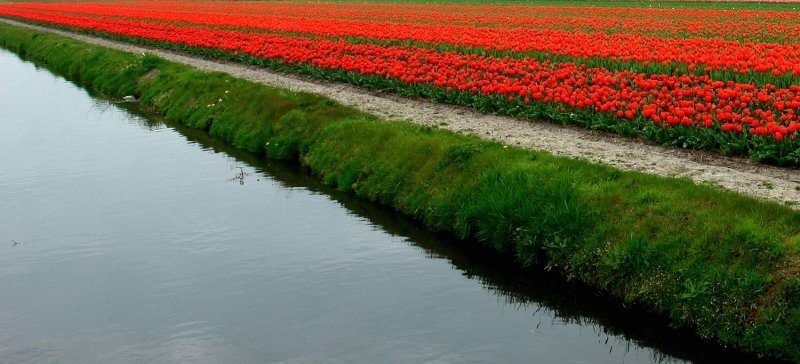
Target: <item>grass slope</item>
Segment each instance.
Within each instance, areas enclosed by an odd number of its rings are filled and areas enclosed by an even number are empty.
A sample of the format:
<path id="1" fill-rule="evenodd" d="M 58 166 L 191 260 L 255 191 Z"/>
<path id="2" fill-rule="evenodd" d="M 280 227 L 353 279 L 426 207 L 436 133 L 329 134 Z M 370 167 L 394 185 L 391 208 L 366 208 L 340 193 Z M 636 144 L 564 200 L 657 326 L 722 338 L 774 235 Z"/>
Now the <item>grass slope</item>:
<path id="1" fill-rule="evenodd" d="M 563 272 L 566 277 L 588 283 L 630 304 L 637 304 L 669 317 L 676 325 L 693 327 L 700 335 L 761 354 L 800 361 L 800 275 L 798 271 L 800 235 L 800 214 L 785 207 L 687 181 L 616 170 L 611 168 L 510 147 L 438 129 L 381 120 L 319 96 L 276 89 L 216 73 L 208 73 L 148 55 L 136 55 L 98 47 L 54 35 L 0 24 L 0 45 L 105 97 L 140 96 L 143 106 L 174 121 L 206 131 L 244 149 L 274 158 L 300 161 L 331 186 L 392 207 L 425 223 L 429 228 L 480 241 L 526 265 L 534 264 Z"/>

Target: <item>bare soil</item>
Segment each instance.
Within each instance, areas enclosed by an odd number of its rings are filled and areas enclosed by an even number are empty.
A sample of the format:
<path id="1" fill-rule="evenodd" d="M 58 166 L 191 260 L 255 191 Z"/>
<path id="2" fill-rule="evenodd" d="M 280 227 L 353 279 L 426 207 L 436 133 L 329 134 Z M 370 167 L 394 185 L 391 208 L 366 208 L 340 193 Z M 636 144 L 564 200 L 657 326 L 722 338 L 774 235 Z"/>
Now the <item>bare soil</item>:
<path id="1" fill-rule="evenodd" d="M 718 153 L 660 146 L 611 134 L 535 120 L 522 120 L 510 117 L 482 114 L 463 107 L 437 103 L 421 99 L 411 99 L 365 89 L 345 84 L 323 81 L 246 65 L 210 60 L 159 49 L 153 49 L 4 19 L 0 20 L 9 24 L 53 33 L 97 45 L 129 52 L 151 52 L 171 61 L 190 65 L 204 70 L 224 72 L 234 76 L 274 87 L 323 95 L 336 101 L 388 120 L 401 120 L 417 124 L 434 126 L 462 133 L 474 134 L 486 139 L 496 140 L 502 143 L 607 165 L 624 170 L 637 171 L 671 177 L 691 179 L 697 183 L 708 184 L 788 205 L 795 209 L 800 209 L 800 170 L 752 163 L 743 158 L 724 156 Z"/>

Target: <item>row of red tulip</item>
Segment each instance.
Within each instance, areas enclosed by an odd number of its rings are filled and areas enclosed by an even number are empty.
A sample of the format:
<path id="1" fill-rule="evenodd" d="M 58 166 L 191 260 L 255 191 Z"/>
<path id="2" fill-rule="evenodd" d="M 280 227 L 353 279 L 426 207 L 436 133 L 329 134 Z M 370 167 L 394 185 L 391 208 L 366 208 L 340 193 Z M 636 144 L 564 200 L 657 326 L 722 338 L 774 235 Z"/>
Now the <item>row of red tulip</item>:
<path id="1" fill-rule="evenodd" d="M 589 67 L 569 62 L 544 62 L 529 58 L 501 58 L 455 52 L 443 52 L 417 47 L 351 43 L 346 41 L 216 29 L 201 27 L 57 14 L 49 12 L 22 11 L 0 6 L 0 14 L 36 21 L 149 40 L 236 53 L 241 52 L 251 57 L 273 60 L 292 65 L 311 65 L 320 70 L 351 72 L 370 79 L 376 78 L 401 81 L 401 85 L 420 85 L 453 94 L 468 94 L 480 97 L 501 98 L 508 104 L 523 109 L 540 105 L 555 105 L 561 110 L 584 110 L 600 115 L 616 116 L 620 122 L 629 120 L 661 127 L 682 126 L 692 129 L 757 136 L 768 135 L 767 139 L 773 143 L 785 143 L 787 138 L 794 140 L 800 127 L 800 85 L 783 88 L 714 80 L 706 75 L 654 75 Z"/>
<path id="2" fill-rule="evenodd" d="M 217 13 L 211 16 L 201 11 L 170 11 L 163 9 L 122 9 L 94 4 L 24 4 L 7 6 L 7 10 L 32 11 L 59 14 L 89 15 L 110 18 L 186 23 L 215 27 L 241 28 L 273 32 L 294 33 L 331 37 L 356 37 L 389 41 L 411 41 L 435 45 L 442 44 L 519 53 L 530 52 L 585 59 L 586 58 L 647 64 L 654 63 L 665 65 L 659 71 L 664 72 L 672 62 L 687 65 L 689 72 L 701 68 L 708 70 L 733 70 L 740 73 L 770 73 L 775 76 L 789 74 L 800 79 L 800 44 L 755 43 L 701 38 L 660 38 L 628 33 L 607 34 L 551 29 L 510 28 L 502 27 L 479 27 L 462 25 L 389 23 L 377 21 L 359 21 L 335 19 L 299 18 L 293 15 L 258 15 Z"/>
<path id="3" fill-rule="evenodd" d="M 117 14 L 125 14 L 134 10 L 157 11 L 163 13 L 201 13 L 211 17 L 230 15 L 245 15 L 249 17 L 272 16 L 292 17 L 310 19 L 330 19 L 364 21 L 374 21 L 409 24 L 430 24 L 512 28 L 578 30 L 594 33 L 628 33 L 642 35 L 716 38 L 734 40 L 795 42 L 800 40 L 800 19 L 795 12 L 754 10 L 684 9 L 617 7 L 551 6 L 435 5 L 414 4 L 316 3 L 313 7 L 303 3 L 285 2 L 146 2 L 59 4 L 58 10 L 82 13 L 104 12 L 118 10 Z M 54 8 L 49 4 L 29 5 L 29 7 L 43 10 Z"/>

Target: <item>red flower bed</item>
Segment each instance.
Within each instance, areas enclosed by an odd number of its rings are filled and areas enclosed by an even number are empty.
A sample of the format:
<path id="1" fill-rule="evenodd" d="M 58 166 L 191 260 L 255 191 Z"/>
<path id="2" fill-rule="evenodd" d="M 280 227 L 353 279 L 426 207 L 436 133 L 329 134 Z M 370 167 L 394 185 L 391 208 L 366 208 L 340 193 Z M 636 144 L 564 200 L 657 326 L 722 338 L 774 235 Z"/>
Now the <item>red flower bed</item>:
<path id="1" fill-rule="evenodd" d="M 640 24 L 628 32 L 607 33 L 557 29 L 552 25 L 573 23 L 564 18 L 522 18 L 521 26 L 491 26 L 481 27 L 443 23 L 432 19 L 429 24 L 420 24 L 409 17 L 411 23 L 359 20 L 319 17 L 300 17 L 296 14 L 283 14 L 279 11 L 265 15 L 224 13 L 212 8 L 211 17 L 207 11 L 173 10 L 163 4 L 149 2 L 147 10 L 134 7 L 122 8 L 107 4 L 81 4 L 36 4 L 15 5 L 20 9 L 28 8 L 41 12 L 76 15 L 90 15 L 103 18 L 187 23 L 211 27 L 232 27 L 274 32 L 295 33 L 331 37 L 356 37 L 388 41 L 412 41 L 431 44 L 441 44 L 513 52 L 537 52 L 552 55 L 580 58 L 595 58 L 614 63 L 618 61 L 661 64 L 665 67 L 656 68 L 663 72 L 672 68 L 671 63 L 685 64 L 690 71 L 702 67 L 709 70 L 733 70 L 739 73 L 770 73 L 774 75 L 787 74 L 800 78 L 800 44 L 788 43 L 742 42 L 717 38 L 666 38 L 641 35 L 642 20 L 626 20 Z M 751 24 L 728 24 L 727 33 L 751 25 L 749 29 L 763 33 L 777 35 L 785 34 L 789 38 L 798 36 L 800 27 L 785 25 L 778 30 L 775 23 L 767 21 L 758 26 Z M 601 32 L 614 26 L 626 28 L 625 22 L 595 18 L 585 23 L 598 22 L 594 25 L 572 24 L 576 28 L 588 28 Z M 647 23 L 651 31 L 663 21 Z M 539 28 L 524 25 L 536 19 Z M 491 21 L 498 22 L 502 20 L 496 17 Z"/>
<path id="2" fill-rule="evenodd" d="M 202 11 L 203 3 L 178 2 L 157 5 L 166 9 L 140 10 L 141 3 L 127 3 L 118 9 L 104 4 L 46 4 L 0 5 L 0 15 L 180 46 L 189 46 L 191 50 L 220 50 L 252 61 L 265 60 L 270 65 L 349 81 L 479 107 L 487 110 L 548 117 L 601 129 L 637 134 L 664 142 L 696 147 L 718 148 L 780 163 L 800 164 L 797 135 L 800 124 L 800 86 L 775 87 L 767 82 L 760 85 L 717 78 L 707 74 L 644 73 L 527 57 L 501 57 L 457 51 L 444 51 L 411 45 L 391 45 L 352 41 L 340 37 L 357 35 L 381 39 L 409 39 L 437 42 L 444 38 L 501 48 L 518 46 L 543 47 L 554 53 L 555 43 L 562 42 L 561 52 L 577 52 L 613 60 L 642 58 L 646 60 L 659 53 L 671 60 L 692 59 L 705 51 L 703 60 L 687 64 L 739 68 L 758 59 L 757 71 L 776 71 L 785 66 L 800 74 L 800 46 L 763 43 L 759 46 L 715 39 L 676 39 L 648 38 L 633 34 L 612 35 L 518 28 L 484 28 L 448 25 L 394 23 L 390 26 L 379 22 L 326 19 L 310 21 L 285 15 L 243 14 L 257 4 L 233 6 L 231 13 L 208 17 Z M 512 32 L 529 32 L 528 40 L 498 38 L 486 34 L 521 34 Z M 626 39 L 628 45 L 619 49 L 608 48 L 608 44 Z M 708 55 L 733 50 L 740 52 L 717 58 Z M 777 62 L 798 58 L 797 64 L 777 66 Z M 263 33 L 252 29 L 281 31 Z M 771 59 L 759 58 L 775 53 Z M 323 34 L 330 37 L 307 36 Z"/>
<path id="3" fill-rule="evenodd" d="M 778 39 L 788 42 L 797 42 L 800 38 L 800 19 L 794 12 L 749 10 L 679 9 L 613 7 L 525 6 L 474 6 L 450 5 L 319 3 L 309 6 L 303 3 L 281 2 L 156 2 L 92 3 L 59 4 L 57 10 L 81 13 L 112 14 L 131 16 L 131 11 L 143 10 L 151 14 L 157 9 L 162 14 L 178 15 L 203 14 L 206 19 L 229 15 L 246 15 L 243 21 L 248 22 L 260 17 L 265 21 L 273 17 L 292 17 L 296 19 L 336 19 L 387 23 L 455 25 L 475 27 L 488 27 L 569 30 L 592 32 L 646 34 L 661 36 L 701 37 L 734 40 L 744 39 L 755 42 Z M 25 4 L 24 8 L 53 9 L 51 4 Z"/>

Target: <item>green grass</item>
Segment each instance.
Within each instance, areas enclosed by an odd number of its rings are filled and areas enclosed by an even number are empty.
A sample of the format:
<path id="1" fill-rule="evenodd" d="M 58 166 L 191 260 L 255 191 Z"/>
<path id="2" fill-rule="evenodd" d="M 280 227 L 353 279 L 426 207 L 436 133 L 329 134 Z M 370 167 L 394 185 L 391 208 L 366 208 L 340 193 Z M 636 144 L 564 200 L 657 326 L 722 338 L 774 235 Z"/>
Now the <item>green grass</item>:
<path id="1" fill-rule="evenodd" d="M 677 326 L 692 327 L 699 335 L 764 355 L 800 360 L 800 251 L 800 214 L 779 204 L 762 202 L 711 186 L 695 185 L 691 181 L 656 177 L 520 149 L 443 130 L 400 122 L 384 121 L 319 96 L 271 88 L 218 73 L 208 73 L 151 56 L 119 52 L 44 33 L 0 24 L 0 45 L 103 96 L 113 99 L 132 94 L 141 97 L 142 106 L 171 120 L 215 135 L 238 147 L 278 159 L 299 161 L 326 183 L 363 198 L 389 206 L 424 223 L 429 228 L 490 246 L 524 265 L 536 265 L 560 272 L 567 278 L 582 281 L 619 299 L 622 303 L 639 305 L 668 317 Z"/>

